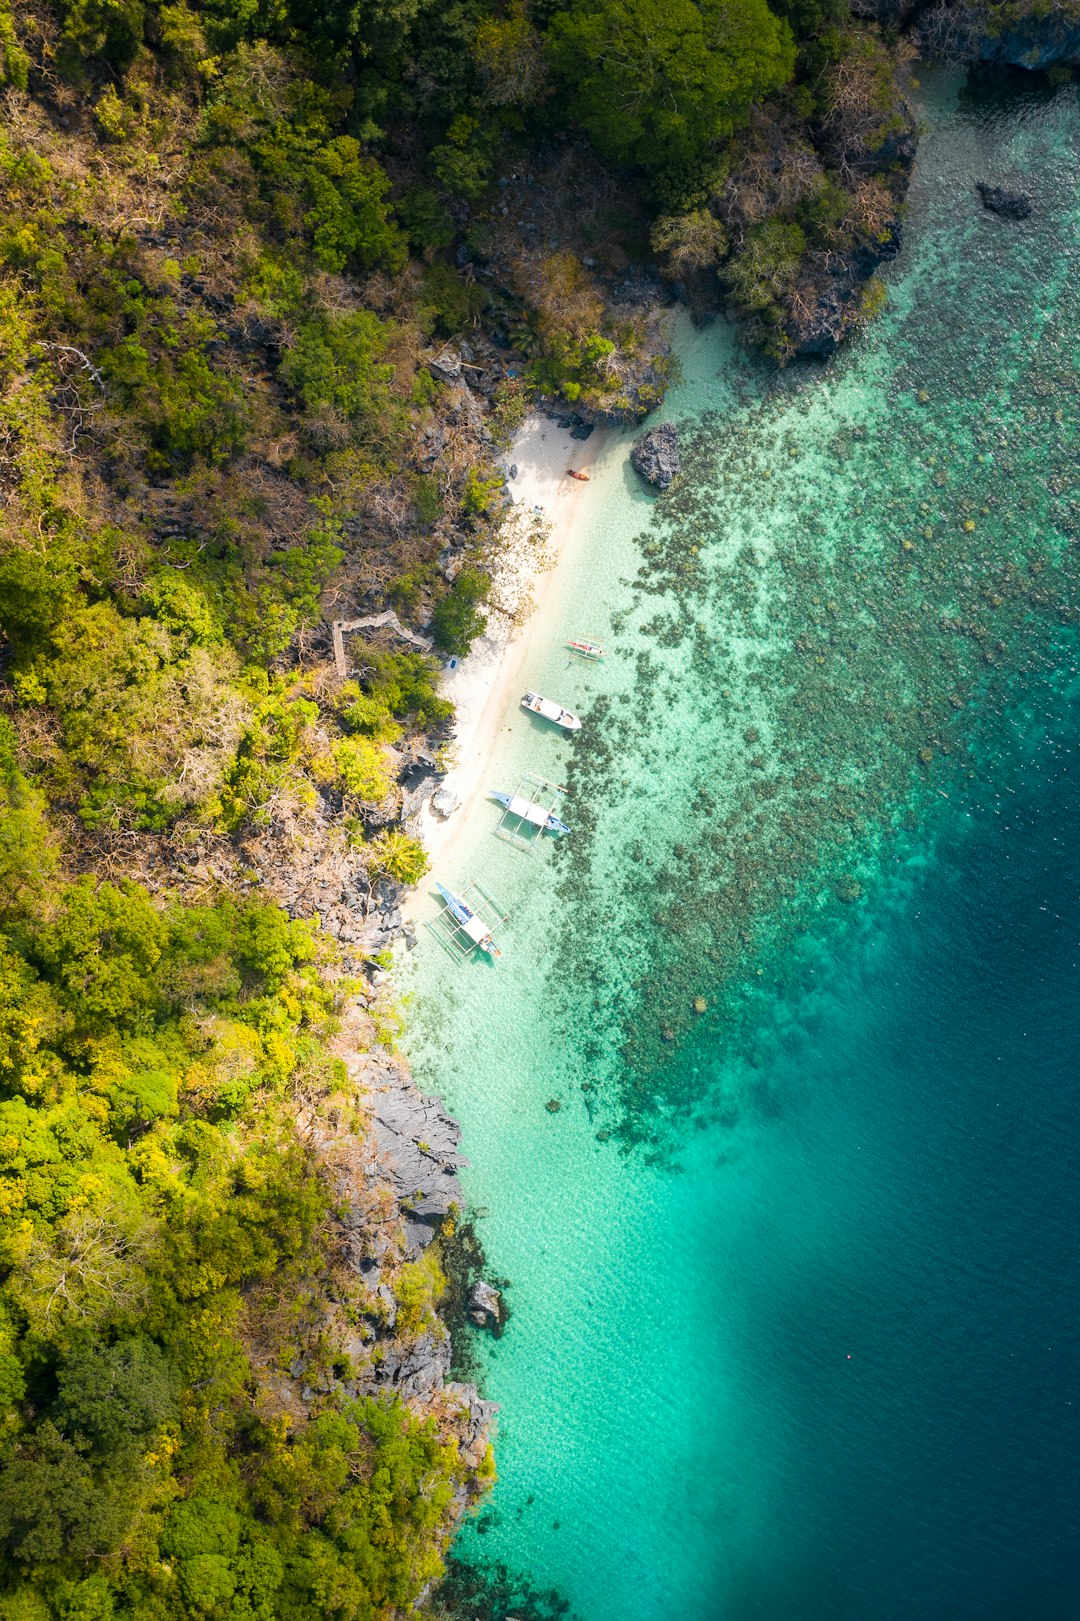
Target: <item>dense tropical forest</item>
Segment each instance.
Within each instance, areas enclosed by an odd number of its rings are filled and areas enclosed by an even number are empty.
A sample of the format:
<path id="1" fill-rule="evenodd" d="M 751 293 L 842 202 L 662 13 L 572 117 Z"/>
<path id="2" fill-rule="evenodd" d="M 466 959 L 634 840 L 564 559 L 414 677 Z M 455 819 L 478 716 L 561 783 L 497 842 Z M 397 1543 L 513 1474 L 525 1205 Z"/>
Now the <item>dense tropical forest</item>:
<path id="1" fill-rule="evenodd" d="M 365 1140 L 369 1118 L 345 1058 L 390 1041 L 372 952 L 320 926 L 320 905 L 282 907 L 282 874 L 344 867 L 364 905 L 423 874 L 425 853 L 400 825 L 400 780 L 419 739 L 436 752 L 448 736 L 436 655 L 464 652 L 482 624 L 504 500 L 496 457 L 534 401 L 599 420 L 635 420 L 660 400 L 667 375 L 664 304 L 733 312 L 776 358 L 814 350 L 824 300 L 833 339 L 874 311 L 873 267 L 892 241 L 912 141 L 900 48 L 836 0 L 319 0 L 0 0 L 0 1088 L 0 1366 L 5 1410 L 0 1473 L 0 1618 L 387 1617 L 407 1609 L 438 1575 L 451 1526 L 491 1475 L 449 1398 L 409 1402 L 378 1384 L 387 1338 L 436 1333 L 448 1233 L 412 1260 L 394 1239 L 378 1297 L 349 1262 L 341 1158 Z M 327 620 L 390 610 L 415 638 L 373 635 L 342 681 L 330 655 Z"/>

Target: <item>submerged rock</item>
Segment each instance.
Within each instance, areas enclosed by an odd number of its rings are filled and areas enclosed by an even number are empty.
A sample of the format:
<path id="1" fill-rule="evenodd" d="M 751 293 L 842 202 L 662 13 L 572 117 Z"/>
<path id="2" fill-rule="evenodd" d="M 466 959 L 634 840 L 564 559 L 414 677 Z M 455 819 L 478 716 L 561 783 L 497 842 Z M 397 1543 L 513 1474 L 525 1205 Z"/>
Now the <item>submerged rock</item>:
<path id="1" fill-rule="evenodd" d="M 1030 195 L 1020 190 L 1014 190 L 980 181 L 976 185 L 983 205 L 986 209 L 1006 218 L 1018 220 L 1029 218 L 1033 207 Z"/>
<path id="2" fill-rule="evenodd" d="M 630 454 L 631 463 L 639 474 L 649 483 L 660 490 L 667 489 L 680 470 L 677 429 L 671 424 L 664 424 L 647 431 L 634 445 Z"/>

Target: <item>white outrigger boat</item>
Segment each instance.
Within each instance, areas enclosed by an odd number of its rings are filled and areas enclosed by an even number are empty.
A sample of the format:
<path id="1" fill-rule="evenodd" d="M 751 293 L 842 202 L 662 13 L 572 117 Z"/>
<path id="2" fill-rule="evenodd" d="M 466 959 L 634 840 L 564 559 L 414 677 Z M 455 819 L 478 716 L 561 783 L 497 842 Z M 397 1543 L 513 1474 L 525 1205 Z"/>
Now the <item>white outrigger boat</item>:
<path id="1" fill-rule="evenodd" d="M 519 795 L 493 789 L 490 796 L 497 802 L 502 805 L 509 816 L 540 830 L 559 835 L 569 834 L 571 830 L 568 825 L 543 805 Z"/>
<path id="2" fill-rule="evenodd" d="M 491 928 L 464 899 L 437 881 L 436 887 L 446 903 L 446 909 L 457 926 L 456 933 L 460 933 L 468 943 L 477 947 L 492 957 L 501 957 L 502 953 L 493 938 Z"/>
<path id="3" fill-rule="evenodd" d="M 583 638 L 567 640 L 566 647 L 573 653 L 582 658 L 596 662 L 601 661 L 605 655 L 605 649 L 601 643 L 592 639 Z"/>
<path id="4" fill-rule="evenodd" d="M 560 704 L 532 691 L 526 691 L 521 700 L 521 707 L 551 722 L 568 731 L 576 731 L 581 729 L 582 722 L 577 716 Z"/>

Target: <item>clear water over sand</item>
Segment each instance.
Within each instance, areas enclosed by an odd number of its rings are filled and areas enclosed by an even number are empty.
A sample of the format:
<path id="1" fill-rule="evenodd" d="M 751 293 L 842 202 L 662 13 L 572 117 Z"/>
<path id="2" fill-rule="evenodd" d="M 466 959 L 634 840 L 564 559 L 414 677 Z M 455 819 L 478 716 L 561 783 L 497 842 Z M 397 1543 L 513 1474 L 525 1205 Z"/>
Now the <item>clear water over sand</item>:
<path id="1" fill-rule="evenodd" d="M 426 934 L 405 966 L 409 1050 L 422 1085 L 445 1096 L 464 1126 L 468 1187 L 493 1269 L 510 1279 L 511 1327 L 482 1353 L 489 1393 L 503 1404 L 498 1488 L 461 1550 L 562 1590 L 584 1621 L 1071 1615 L 1077 1584 L 1080 1281 L 1077 1264 L 1077 962 L 1080 957 L 1080 726 L 1076 722 L 1078 327 L 1078 94 L 976 95 L 934 77 L 903 255 L 889 272 L 890 312 L 838 365 L 776 377 L 741 355 L 725 328 L 685 334 L 683 382 L 666 411 L 685 424 L 683 480 L 656 501 L 615 450 L 594 472 L 589 529 L 575 542 L 549 641 L 525 679 L 583 713 L 587 727 L 572 743 L 513 710 L 506 716 L 491 787 L 513 788 L 525 768 L 566 784 L 573 838 L 529 857 L 494 839 L 498 808 L 481 810 L 444 882 L 479 877 L 512 911 L 499 964 L 455 965 Z M 981 211 L 973 180 L 1022 177 L 1037 201 L 1033 221 L 1016 226 Z M 559 646 L 570 635 L 599 635 L 617 650 L 600 669 L 573 663 Z"/>

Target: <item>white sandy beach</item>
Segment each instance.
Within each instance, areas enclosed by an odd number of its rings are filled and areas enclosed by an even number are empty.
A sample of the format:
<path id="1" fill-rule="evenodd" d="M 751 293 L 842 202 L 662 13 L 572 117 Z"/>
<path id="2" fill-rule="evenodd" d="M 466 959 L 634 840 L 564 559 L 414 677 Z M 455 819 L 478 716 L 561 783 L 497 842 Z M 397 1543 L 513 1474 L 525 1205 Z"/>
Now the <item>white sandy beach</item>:
<path id="1" fill-rule="evenodd" d="M 499 729 L 508 706 L 517 702 L 521 673 L 533 639 L 545 634 L 545 611 L 556 598 L 561 563 L 565 561 L 579 509 L 588 496 L 590 486 L 567 477 L 567 467 L 587 469 L 611 438 L 611 431 L 598 427 L 587 441 L 577 441 L 547 417 L 530 415 L 503 461 L 508 469 L 516 465 L 517 475 L 508 481 L 516 508 L 508 518 L 504 549 L 496 568 L 486 631 L 473 645 L 468 656 L 445 670 L 441 690 L 456 708 L 453 742 L 454 765 L 439 787 L 461 802 L 448 818 L 439 817 L 428 805 L 409 825 L 428 850 L 433 874 L 448 866 L 472 808 L 485 791 Z M 402 910 L 414 918 L 426 908 L 429 885 L 421 884 L 410 892 Z"/>

